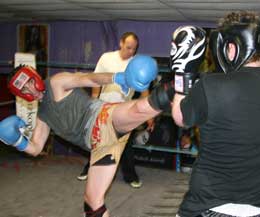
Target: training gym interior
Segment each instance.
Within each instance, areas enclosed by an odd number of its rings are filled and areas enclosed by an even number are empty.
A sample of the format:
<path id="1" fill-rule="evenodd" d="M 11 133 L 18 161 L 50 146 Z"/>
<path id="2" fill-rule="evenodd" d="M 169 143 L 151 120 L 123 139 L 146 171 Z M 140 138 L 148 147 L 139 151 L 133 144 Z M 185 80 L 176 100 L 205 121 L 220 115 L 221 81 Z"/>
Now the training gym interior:
<path id="1" fill-rule="evenodd" d="M 73 73 L 77 71 L 92 73 L 100 56 L 105 52 L 118 49 L 118 41 L 124 32 L 135 32 L 139 38 L 138 53 L 155 57 L 159 67 L 159 73 L 157 78 L 150 86 L 150 90 L 161 80 L 171 77 L 169 62 L 172 34 L 175 29 L 183 25 L 196 25 L 205 29 L 208 35 L 215 29 L 219 18 L 233 10 L 260 10 L 259 2 L 251 0 L 246 1 L 238 0 L 198 0 L 100 0 L 0 0 L 0 120 L 18 113 L 19 101 L 10 92 L 7 86 L 8 75 L 19 61 L 32 61 L 43 78 L 65 71 Z M 106 203 L 112 217 L 173 217 L 177 213 L 179 204 L 187 190 L 193 163 L 196 159 L 200 145 L 198 128 L 182 129 L 176 126 L 169 113 L 165 112 L 155 119 L 155 129 L 147 135 L 143 134 L 145 130 L 143 126 L 136 130 L 136 137 L 133 143 L 135 165 L 138 174 L 143 183 L 142 187 L 134 189 L 124 183 L 119 169 L 107 194 Z M 76 177 L 81 171 L 87 161 L 86 153 L 51 132 L 43 152 L 36 159 L 0 142 L 0 172 L 1 176 L 0 185 L 0 217 L 75 217 L 83 215 L 83 196 L 85 181 L 79 181 Z M 214 63 L 210 55 L 201 66 L 201 71 L 205 73 L 214 69 Z M 21 115 L 27 116 L 27 120 L 32 120 L 37 112 L 33 104 L 26 112 L 20 108 Z M 91 88 L 85 88 L 87 92 L 91 93 Z"/>

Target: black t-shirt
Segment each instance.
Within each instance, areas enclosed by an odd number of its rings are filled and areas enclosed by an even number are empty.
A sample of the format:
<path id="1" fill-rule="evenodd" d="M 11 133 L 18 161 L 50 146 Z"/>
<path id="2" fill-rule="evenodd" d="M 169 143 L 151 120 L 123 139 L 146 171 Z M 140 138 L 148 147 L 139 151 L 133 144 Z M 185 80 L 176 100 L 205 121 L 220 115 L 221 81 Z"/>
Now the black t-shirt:
<path id="1" fill-rule="evenodd" d="M 228 74 L 208 74 L 195 84 L 191 92 L 181 103 L 181 107 L 184 123 L 188 126 L 196 125 L 199 126 L 201 143 L 199 155 L 194 165 L 193 171 L 190 182 L 190 188 L 185 196 L 180 208 L 179 213 L 181 217 L 193 217 L 208 209 L 227 203 L 251 204 L 260 207 L 260 68 L 251 68 L 247 67 Z"/>

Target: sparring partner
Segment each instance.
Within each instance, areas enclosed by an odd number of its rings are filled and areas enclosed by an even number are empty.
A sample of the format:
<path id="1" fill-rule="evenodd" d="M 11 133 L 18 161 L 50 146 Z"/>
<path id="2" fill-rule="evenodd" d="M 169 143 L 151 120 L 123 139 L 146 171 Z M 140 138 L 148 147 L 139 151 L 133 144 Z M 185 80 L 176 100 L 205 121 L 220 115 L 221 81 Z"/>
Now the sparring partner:
<path id="1" fill-rule="evenodd" d="M 127 141 L 130 131 L 139 125 L 160 113 L 152 108 L 149 104 L 147 98 L 120 103 L 105 103 L 104 101 L 90 98 L 81 87 L 95 87 L 115 82 L 125 90 L 132 88 L 138 91 L 143 91 L 148 88 L 151 81 L 155 79 L 158 71 L 156 61 L 151 57 L 142 55 L 138 55 L 129 62 L 125 72 L 115 73 L 101 73 L 97 74 L 89 73 L 58 73 L 43 82 L 35 70 L 29 67 L 24 66 L 17 69 L 9 82 L 9 87 L 12 93 L 29 101 L 36 100 L 40 101 L 35 127 L 31 140 L 27 139 L 21 132 L 21 128 L 25 127 L 26 123 L 17 116 L 11 116 L 5 119 L 0 122 L 0 139 L 8 145 L 12 145 L 19 150 L 36 157 L 41 152 L 48 137 L 51 129 L 58 135 L 66 140 L 75 144 L 86 150 L 91 151 L 90 166 L 88 173 L 84 197 L 85 203 L 84 202 L 85 217 L 108 217 L 109 214 L 106 208 L 104 199 L 105 194 L 113 179 L 123 150 Z"/>
<path id="2" fill-rule="evenodd" d="M 215 45 L 214 52 L 224 73 L 208 74 L 195 83 L 196 72 L 185 68 L 182 74 L 176 72 L 175 79 L 175 92 L 172 108 L 172 114 L 176 124 L 182 127 L 190 127 L 195 125 L 199 126 L 201 143 L 198 157 L 193 168 L 189 188 L 180 206 L 177 216 L 184 217 L 253 217 L 260 216 L 260 143 L 260 102 L 259 98 L 260 88 L 260 20 L 253 12 L 232 12 L 221 21 L 213 38 Z M 183 55 L 181 49 L 188 46 L 184 36 L 178 31 L 173 38 L 177 48 L 175 54 L 171 58 L 173 68 L 179 68 L 179 63 L 193 63 L 189 58 L 191 50 L 186 50 Z M 194 84 L 190 90 L 189 84 Z"/>

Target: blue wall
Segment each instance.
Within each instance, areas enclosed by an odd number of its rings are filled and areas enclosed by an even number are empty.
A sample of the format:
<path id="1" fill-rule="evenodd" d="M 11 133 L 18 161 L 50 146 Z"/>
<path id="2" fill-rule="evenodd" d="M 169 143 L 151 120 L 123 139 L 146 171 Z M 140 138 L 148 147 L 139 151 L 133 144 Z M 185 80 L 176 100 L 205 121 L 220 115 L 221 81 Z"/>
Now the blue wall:
<path id="1" fill-rule="evenodd" d="M 187 23 L 165 22 L 126 21 L 101 21 L 91 22 L 74 21 L 70 22 L 55 22 L 43 23 L 49 25 L 49 61 L 52 62 L 82 64 L 95 64 L 102 53 L 106 51 L 118 49 L 118 41 L 121 34 L 127 31 L 133 31 L 140 37 L 140 42 L 139 53 L 147 54 L 152 56 L 163 57 L 168 57 L 170 48 L 170 42 L 172 33 L 179 25 L 197 25 L 202 27 L 211 28 L 215 27 L 215 23 Z M 0 61 L 6 61 L 13 60 L 14 54 L 17 50 L 17 27 L 19 23 L 0 23 Z M 5 73 L 5 68 L 1 67 L 0 69 L 0 73 Z M 27 23 L 31 25 L 35 23 Z"/>

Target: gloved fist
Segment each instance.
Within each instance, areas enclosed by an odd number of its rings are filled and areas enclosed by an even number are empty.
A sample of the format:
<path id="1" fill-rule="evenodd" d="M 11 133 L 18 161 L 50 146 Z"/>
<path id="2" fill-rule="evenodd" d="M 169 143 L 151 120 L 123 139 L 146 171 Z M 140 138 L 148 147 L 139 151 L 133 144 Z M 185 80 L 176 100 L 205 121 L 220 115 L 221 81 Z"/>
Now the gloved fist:
<path id="1" fill-rule="evenodd" d="M 121 88 L 121 90 L 124 95 L 128 95 L 130 89 L 127 84 L 126 82 L 125 73 L 123 72 L 117 72 L 119 73 L 115 73 L 113 77 L 113 83 L 114 83 L 118 84 Z"/>
<path id="2" fill-rule="evenodd" d="M 130 87 L 136 91 L 140 92 L 144 91 L 148 89 L 151 82 L 157 77 L 158 71 L 158 67 L 156 61 L 152 57 L 144 55 L 136 55 L 129 63 L 124 73 L 116 73 L 113 78 L 113 81 L 121 86 L 121 88 L 124 93 L 128 93 Z"/>
<path id="3" fill-rule="evenodd" d="M 144 55 L 136 55 L 129 63 L 127 67 L 125 72 L 127 85 L 137 91 L 140 92 L 144 91 L 148 89 L 151 82 L 156 79 L 158 73 L 158 69 L 157 62 L 152 57 Z"/>
<path id="4" fill-rule="evenodd" d="M 174 86 L 174 82 L 173 81 L 170 81 L 166 82 L 160 83 L 156 86 L 155 86 L 148 98 L 148 101 L 151 107 L 156 110 L 161 110 L 166 112 L 170 112 L 171 110 L 171 103 L 173 99 L 175 92 Z"/>
<path id="5" fill-rule="evenodd" d="M 202 28 L 193 26 L 182 26 L 175 30 L 173 34 L 172 45 L 170 56 L 171 69 L 175 74 L 175 91 L 184 95 L 188 94 L 192 86 L 198 75 L 198 69 L 204 58 L 206 47 L 206 33 Z"/>
<path id="6" fill-rule="evenodd" d="M 0 124 L 0 140 L 5 143 L 5 144 L 14 146 L 15 147 L 20 151 L 24 151 L 28 144 L 28 139 L 22 135 L 21 131 L 20 130 L 26 126 L 26 124 L 22 119 L 17 116 L 13 115 L 13 116 L 8 117 L 1 121 Z"/>

